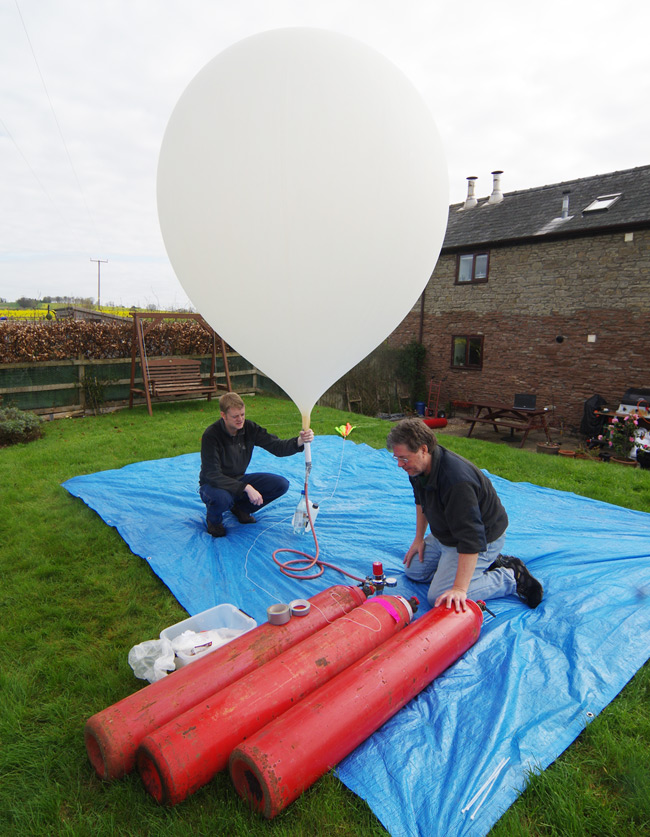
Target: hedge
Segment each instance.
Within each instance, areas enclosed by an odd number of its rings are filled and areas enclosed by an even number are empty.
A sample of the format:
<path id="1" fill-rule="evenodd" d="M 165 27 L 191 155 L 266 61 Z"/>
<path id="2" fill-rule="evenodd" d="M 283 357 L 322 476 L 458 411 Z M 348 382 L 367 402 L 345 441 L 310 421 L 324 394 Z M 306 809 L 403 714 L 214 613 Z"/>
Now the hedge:
<path id="1" fill-rule="evenodd" d="M 83 357 L 95 359 L 127 358 L 131 356 L 133 329 L 133 324 L 116 322 L 68 321 L 46 321 L 29 323 L 13 321 L 0 321 L 0 363 L 42 362 Z M 150 355 L 198 355 L 212 353 L 212 341 L 209 333 L 194 320 L 163 321 L 152 326 L 146 336 L 146 352 Z"/>

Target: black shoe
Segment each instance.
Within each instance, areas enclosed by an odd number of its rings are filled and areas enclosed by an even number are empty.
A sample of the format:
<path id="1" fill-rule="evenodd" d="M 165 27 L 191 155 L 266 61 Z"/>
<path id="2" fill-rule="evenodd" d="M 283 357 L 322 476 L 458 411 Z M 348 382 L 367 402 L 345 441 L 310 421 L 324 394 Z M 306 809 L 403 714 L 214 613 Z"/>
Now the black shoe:
<path id="1" fill-rule="evenodd" d="M 256 523 L 256 519 L 250 514 L 234 504 L 231 510 L 232 514 L 236 517 L 240 524 L 251 524 Z"/>
<path id="2" fill-rule="evenodd" d="M 541 603 L 543 596 L 543 588 L 540 582 L 532 576 L 524 563 L 516 557 L 510 556 L 499 555 L 496 560 L 488 569 L 494 569 L 498 567 L 502 567 L 513 570 L 516 584 L 516 590 L 519 597 L 524 602 L 530 607 L 534 609 Z"/>
<path id="3" fill-rule="evenodd" d="M 215 524 L 206 519 L 207 526 L 207 530 L 210 535 L 214 537 L 223 537 L 227 535 L 225 527 L 222 523 Z"/>

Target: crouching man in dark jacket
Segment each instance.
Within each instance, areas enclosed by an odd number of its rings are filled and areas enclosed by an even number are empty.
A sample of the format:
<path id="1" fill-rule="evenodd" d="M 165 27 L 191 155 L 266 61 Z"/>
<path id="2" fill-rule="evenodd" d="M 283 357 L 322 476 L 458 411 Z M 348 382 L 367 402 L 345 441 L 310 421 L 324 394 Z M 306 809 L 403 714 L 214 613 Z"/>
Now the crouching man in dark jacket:
<path id="1" fill-rule="evenodd" d="M 214 538 L 227 535 L 222 516 L 229 509 L 241 524 L 256 523 L 251 513 L 256 508 L 261 508 L 286 493 L 290 484 L 284 477 L 269 473 L 245 473 L 256 445 L 279 457 L 289 456 L 298 452 L 315 437 L 312 430 L 301 430 L 299 436 L 283 441 L 254 422 L 245 419 L 245 403 L 238 394 L 230 392 L 223 395 L 219 400 L 221 418 L 206 429 L 202 436 L 201 447 L 200 495 L 207 508 L 207 530 Z"/>
<path id="2" fill-rule="evenodd" d="M 543 587 L 530 573 L 521 560 L 501 554 L 509 518 L 491 482 L 473 463 L 439 445 L 434 432 L 420 419 L 405 419 L 394 426 L 388 435 L 387 444 L 399 466 L 407 473 L 414 493 L 416 513 L 416 535 L 404 558 L 407 578 L 429 583 L 428 600 L 432 606 L 444 605 L 457 611 L 466 609 L 466 598 L 486 599 L 516 594 L 533 609 L 542 601 Z"/>

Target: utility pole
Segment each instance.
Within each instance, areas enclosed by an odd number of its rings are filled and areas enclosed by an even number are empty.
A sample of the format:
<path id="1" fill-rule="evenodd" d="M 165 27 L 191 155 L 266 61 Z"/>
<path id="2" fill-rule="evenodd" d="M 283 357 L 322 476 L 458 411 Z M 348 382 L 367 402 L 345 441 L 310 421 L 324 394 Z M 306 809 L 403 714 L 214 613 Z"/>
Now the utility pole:
<path id="1" fill-rule="evenodd" d="M 96 262 L 98 266 L 98 279 L 97 277 L 98 285 L 97 300 L 97 304 L 98 310 L 100 307 L 100 267 L 101 263 L 108 263 L 108 260 L 94 259 L 90 258 L 90 262 Z"/>

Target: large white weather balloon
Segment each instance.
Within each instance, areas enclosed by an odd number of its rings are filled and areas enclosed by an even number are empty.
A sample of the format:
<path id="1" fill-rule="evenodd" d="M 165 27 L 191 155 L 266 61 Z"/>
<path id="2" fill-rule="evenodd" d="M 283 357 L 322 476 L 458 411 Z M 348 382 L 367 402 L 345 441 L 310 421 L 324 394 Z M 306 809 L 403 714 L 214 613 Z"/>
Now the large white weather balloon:
<path id="1" fill-rule="evenodd" d="M 269 31 L 244 39 L 220 53 L 190 82 L 173 111 L 163 139 L 158 168 L 158 211 L 164 242 L 174 270 L 197 310 L 231 346 L 282 387 L 298 406 L 306 426 L 313 406 L 326 389 L 377 346 L 409 312 L 432 274 L 442 243 L 448 210 L 448 180 L 440 139 L 430 112 L 410 81 L 388 59 L 353 39 L 327 31 L 295 28 Z"/>

